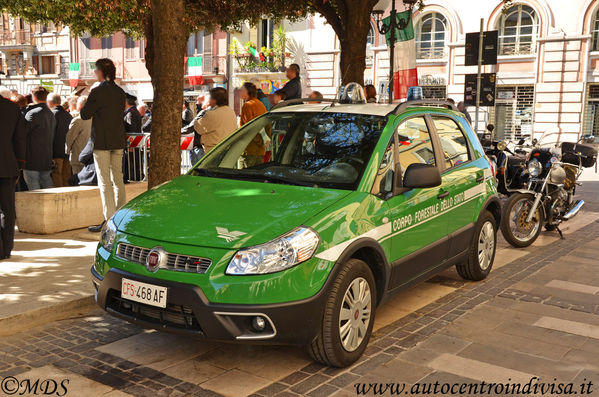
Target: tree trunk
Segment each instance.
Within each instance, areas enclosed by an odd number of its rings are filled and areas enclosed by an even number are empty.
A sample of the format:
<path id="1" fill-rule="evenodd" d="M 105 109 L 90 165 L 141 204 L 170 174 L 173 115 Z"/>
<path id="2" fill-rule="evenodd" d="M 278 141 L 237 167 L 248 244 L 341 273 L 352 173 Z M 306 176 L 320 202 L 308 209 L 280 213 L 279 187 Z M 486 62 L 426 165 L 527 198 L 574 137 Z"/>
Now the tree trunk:
<path id="1" fill-rule="evenodd" d="M 351 82 L 356 82 L 363 86 L 364 82 L 364 73 L 366 66 L 366 55 L 367 37 L 371 27 L 371 11 L 378 0 L 345 0 L 341 3 L 338 2 L 337 17 L 339 18 L 338 23 L 331 24 L 336 32 L 339 40 L 341 49 L 340 58 L 340 69 L 342 84 L 344 85 Z"/>
<path id="2" fill-rule="evenodd" d="M 342 85 L 345 85 L 351 82 L 355 82 L 361 85 L 364 85 L 364 73 L 366 66 L 366 36 L 362 37 L 354 31 L 350 31 L 343 37 L 339 36 L 341 50 L 340 57 L 340 69 Z"/>
<path id="3" fill-rule="evenodd" d="M 149 164 L 148 187 L 152 187 L 179 176 L 181 159 L 180 148 L 181 111 L 182 107 L 184 83 L 184 60 L 187 29 L 184 20 L 185 7 L 184 0 L 151 0 L 152 16 L 152 28 L 150 61 L 152 65 L 147 65 L 148 70 L 151 74 L 152 83 L 154 90 L 154 99 L 152 109 L 152 122 L 151 145 Z"/>

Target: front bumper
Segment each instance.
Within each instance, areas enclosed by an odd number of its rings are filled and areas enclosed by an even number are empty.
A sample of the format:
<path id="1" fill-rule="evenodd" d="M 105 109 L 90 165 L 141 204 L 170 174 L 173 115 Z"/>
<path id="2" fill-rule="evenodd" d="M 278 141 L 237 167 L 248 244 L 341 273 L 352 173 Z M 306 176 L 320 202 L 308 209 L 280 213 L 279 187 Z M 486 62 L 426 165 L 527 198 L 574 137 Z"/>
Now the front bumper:
<path id="1" fill-rule="evenodd" d="M 304 300 L 277 304 L 252 305 L 232 304 L 216 304 L 209 302 L 206 296 L 198 286 L 143 276 L 112 268 L 103 277 L 91 266 L 92 280 L 96 289 L 95 299 L 98 305 L 112 315 L 148 328 L 186 334 L 213 340 L 289 344 L 308 344 L 316 337 L 322 322 L 330 277 L 323 288 L 314 296 Z M 123 277 L 142 282 L 167 287 L 167 307 L 164 309 L 134 302 L 121 298 L 121 281 Z M 266 325 L 263 331 L 258 332 L 252 325 L 252 319 L 257 316 L 264 317 Z"/>

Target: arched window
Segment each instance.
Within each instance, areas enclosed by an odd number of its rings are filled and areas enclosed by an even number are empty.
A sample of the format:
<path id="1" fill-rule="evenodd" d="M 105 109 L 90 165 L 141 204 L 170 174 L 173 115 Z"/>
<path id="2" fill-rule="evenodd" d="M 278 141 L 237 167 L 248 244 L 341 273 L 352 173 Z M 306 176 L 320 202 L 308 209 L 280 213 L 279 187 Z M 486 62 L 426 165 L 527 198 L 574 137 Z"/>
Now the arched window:
<path id="1" fill-rule="evenodd" d="M 371 22 L 370 27 L 370 29 L 368 33 L 367 40 L 367 45 L 375 46 L 375 37 L 376 31 L 374 26 Z"/>
<path id="2" fill-rule="evenodd" d="M 592 46 L 591 51 L 599 51 L 599 9 L 595 14 L 593 21 L 592 30 Z"/>
<path id="3" fill-rule="evenodd" d="M 447 20 L 443 15 L 436 12 L 432 12 L 422 17 L 418 22 L 416 26 L 416 41 L 417 59 L 442 59 L 446 57 L 446 40 L 448 36 Z"/>
<path id="4" fill-rule="evenodd" d="M 519 4 L 511 7 L 501 16 L 498 22 L 499 38 L 499 55 L 509 55 L 532 54 L 536 52 L 536 39 L 538 34 L 539 26 L 538 16 L 532 8 L 526 5 Z"/>

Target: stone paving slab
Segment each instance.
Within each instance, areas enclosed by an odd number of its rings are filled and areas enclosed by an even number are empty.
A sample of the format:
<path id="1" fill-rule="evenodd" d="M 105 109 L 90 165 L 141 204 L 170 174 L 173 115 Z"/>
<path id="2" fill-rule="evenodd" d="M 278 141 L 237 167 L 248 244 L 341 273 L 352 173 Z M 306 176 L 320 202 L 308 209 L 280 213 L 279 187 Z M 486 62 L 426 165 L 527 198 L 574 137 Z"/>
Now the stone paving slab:
<path id="1" fill-rule="evenodd" d="M 94 252 L 97 245 L 98 234 L 93 234 L 79 230 L 44 236 L 16 233 L 15 246 L 11 258 L 0 262 L 0 335 L 5 335 L 48 322 L 79 315 L 90 310 L 93 306 L 93 287 L 89 278 L 89 270 L 93 262 Z"/>

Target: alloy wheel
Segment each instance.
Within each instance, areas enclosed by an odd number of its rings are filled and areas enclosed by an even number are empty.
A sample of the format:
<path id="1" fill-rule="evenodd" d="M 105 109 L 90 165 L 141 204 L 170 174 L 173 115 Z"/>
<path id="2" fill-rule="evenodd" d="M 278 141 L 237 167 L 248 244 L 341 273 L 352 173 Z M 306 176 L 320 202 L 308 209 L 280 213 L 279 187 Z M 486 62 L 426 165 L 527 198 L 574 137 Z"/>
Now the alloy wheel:
<path id="1" fill-rule="evenodd" d="M 487 220 L 482 227 L 479 235 L 478 244 L 478 256 L 480 268 L 484 270 L 488 269 L 492 262 L 495 246 L 495 234 L 493 225 Z"/>
<path id="2" fill-rule="evenodd" d="M 366 335 L 371 317 L 371 291 L 368 283 L 363 277 L 358 277 L 351 282 L 344 295 L 340 310 L 339 321 L 339 335 L 344 349 L 349 352 L 355 351 L 360 346 Z"/>

